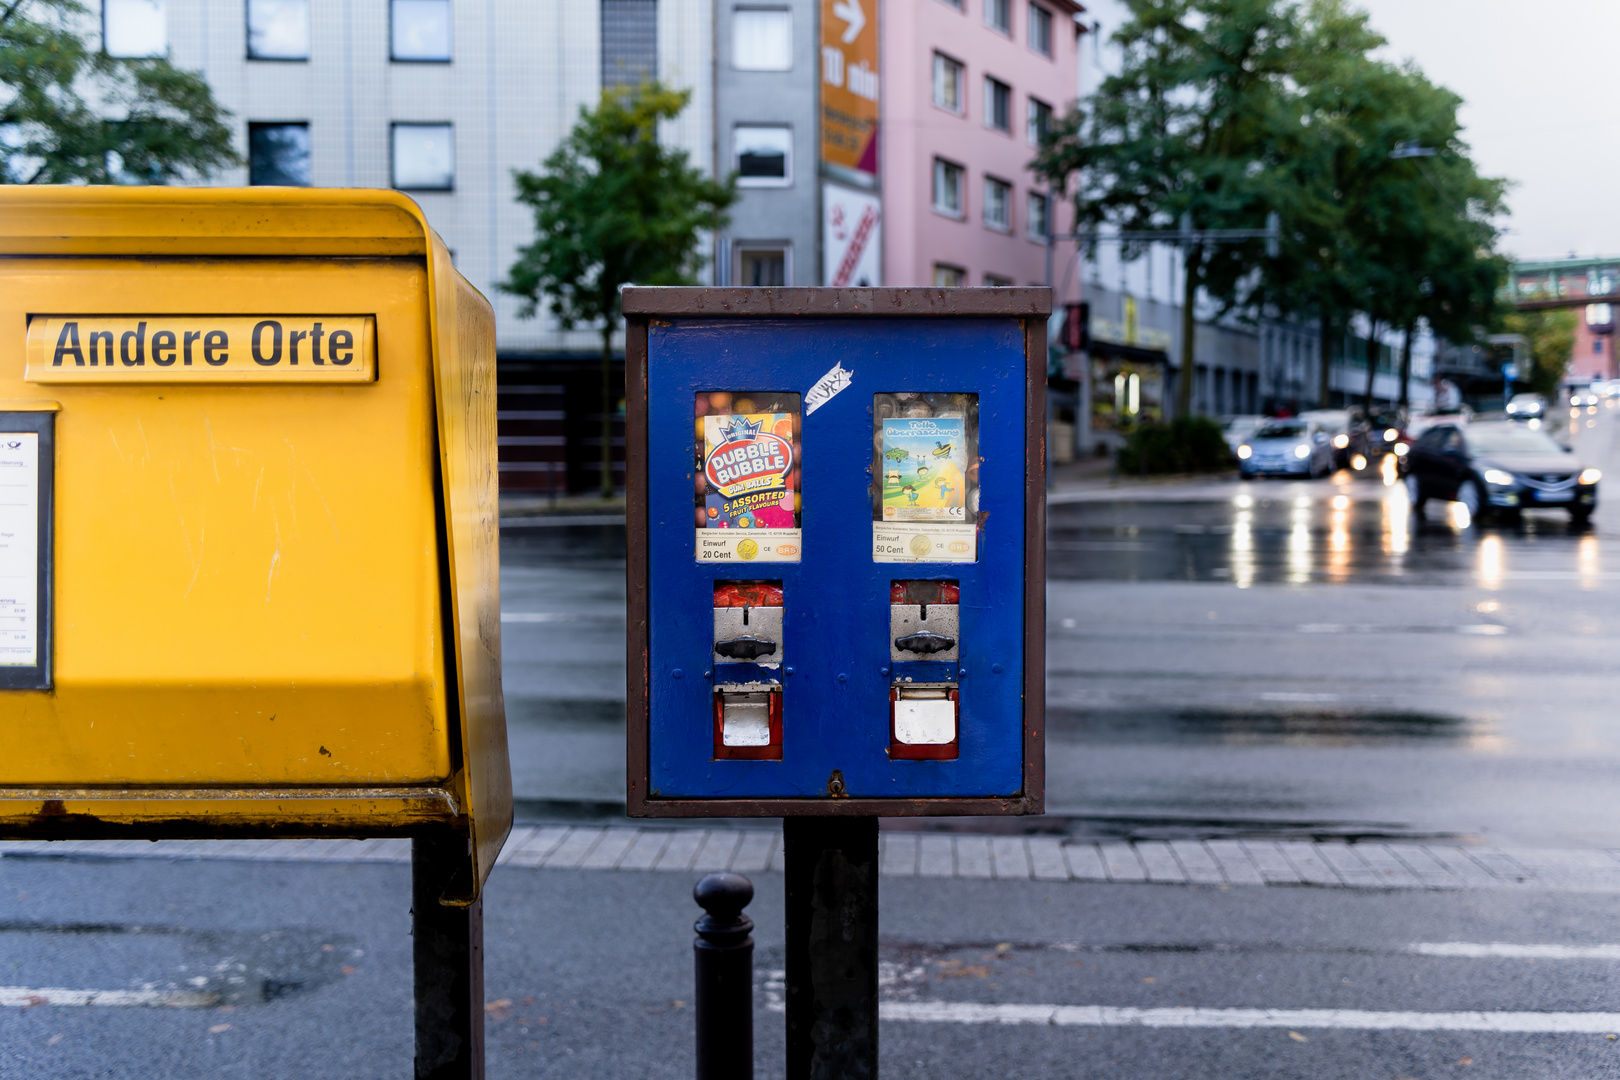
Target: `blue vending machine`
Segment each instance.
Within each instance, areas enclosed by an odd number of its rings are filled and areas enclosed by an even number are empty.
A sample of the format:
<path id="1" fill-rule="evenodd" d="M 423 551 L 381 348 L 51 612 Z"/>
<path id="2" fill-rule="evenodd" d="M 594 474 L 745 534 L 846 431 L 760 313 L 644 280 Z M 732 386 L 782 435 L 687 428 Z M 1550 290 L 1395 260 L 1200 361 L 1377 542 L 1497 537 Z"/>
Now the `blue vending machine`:
<path id="1" fill-rule="evenodd" d="M 1051 293 L 1042 289 L 727 289 L 630 287 L 622 294 L 627 327 L 626 419 L 629 577 L 628 805 L 631 816 L 893 816 L 1040 813 L 1043 803 L 1044 604 L 1046 326 Z"/>

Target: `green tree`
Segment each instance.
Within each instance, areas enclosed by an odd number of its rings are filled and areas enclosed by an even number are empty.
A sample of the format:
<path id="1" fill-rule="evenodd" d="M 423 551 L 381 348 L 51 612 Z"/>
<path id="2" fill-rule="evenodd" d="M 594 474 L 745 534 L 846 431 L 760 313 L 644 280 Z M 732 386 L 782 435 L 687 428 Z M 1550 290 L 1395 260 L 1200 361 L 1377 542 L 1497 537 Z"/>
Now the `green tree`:
<path id="1" fill-rule="evenodd" d="M 1574 351 L 1576 336 L 1577 313 L 1569 308 L 1533 311 L 1513 311 L 1505 313 L 1501 319 L 1501 326 L 1507 332 L 1522 335 L 1528 342 L 1530 369 L 1528 373 L 1521 373 L 1521 379 L 1529 383 L 1530 389 L 1551 399 L 1556 397 Z"/>
<path id="2" fill-rule="evenodd" d="M 216 103 L 202 76 L 176 68 L 167 59 L 116 59 L 85 43 L 88 10 L 76 0 L 0 0 L 0 87 L 6 100 L 0 108 L 0 183 L 163 183 L 200 178 L 241 161 L 231 144 L 230 114 Z"/>
<path id="3" fill-rule="evenodd" d="M 715 182 L 689 163 L 687 153 L 658 143 L 658 123 L 676 118 L 690 101 L 690 94 L 650 82 L 634 89 L 606 89 L 596 109 L 583 108 L 572 131 L 545 161 L 541 172 L 515 171 L 519 201 L 533 209 L 536 239 L 522 249 L 501 289 L 525 300 L 519 315 L 532 318 L 543 301 L 563 329 L 594 322 L 601 335 L 602 429 L 601 493 L 605 499 L 613 495 L 611 424 L 614 407 L 611 379 L 612 335 L 621 322 L 620 288 L 627 283 L 658 285 L 692 284 L 705 260 L 698 248 L 704 232 L 720 229 L 727 220 L 724 211 L 736 200 L 735 178 Z"/>
<path id="4" fill-rule="evenodd" d="M 1369 321 L 1363 402 L 1370 409 L 1381 325 L 1402 330 L 1399 372 L 1400 404 L 1406 404 L 1412 339 L 1420 324 L 1460 342 L 1473 338 L 1476 326 L 1489 324 L 1505 262 L 1496 252 L 1505 182 L 1480 176 L 1460 136 L 1458 96 L 1429 82 L 1414 66 L 1390 64 L 1373 56 L 1385 41 L 1369 27 L 1366 14 L 1339 0 L 1313 0 L 1300 11 L 1299 51 L 1289 108 L 1277 110 L 1267 171 L 1271 198 L 1286 225 L 1277 255 L 1266 260 L 1246 303 L 1317 320 L 1319 328 L 1319 403 L 1328 405 L 1333 351 L 1353 313 L 1362 312 Z"/>
<path id="5" fill-rule="evenodd" d="M 1200 292 L 1224 310 L 1314 318 L 1321 332 L 1319 398 L 1326 404 L 1334 344 L 1357 311 L 1369 318 L 1367 395 L 1371 393 L 1380 325 L 1404 329 L 1403 373 L 1409 370 L 1411 337 L 1421 323 L 1462 341 L 1488 320 L 1504 264 L 1494 252 L 1505 184 L 1479 176 L 1459 135 L 1457 96 L 1428 82 L 1417 69 L 1374 59 L 1384 40 L 1368 26 L 1367 15 L 1337 0 L 1126 0 L 1132 19 L 1114 36 L 1123 53 L 1122 69 L 1065 118 L 1035 166 L 1058 184 L 1077 174 L 1076 203 L 1080 221 L 1159 230 L 1186 218 L 1198 228 L 1252 228 L 1275 210 L 1283 225 L 1275 253 L 1256 242 L 1185 247 L 1182 378 L 1178 380 L 1178 416 L 1191 411 L 1193 319 Z M 1124 256 L 1139 254 L 1141 244 L 1126 244 Z"/>
<path id="6" fill-rule="evenodd" d="M 1279 111 L 1288 109 L 1291 80 L 1300 52 L 1295 8 L 1282 0 L 1124 0 L 1131 17 L 1112 37 L 1123 53 L 1120 72 L 1105 79 L 1093 96 L 1061 119 L 1035 161 L 1036 170 L 1064 189 L 1075 176 L 1077 221 L 1087 225 L 1110 223 L 1126 230 L 1168 229 L 1185 221 L 1197 229 L 1252 228 L 1264 222 L 1271 206 L 1265 170 Z M 1178 380 L 1176 416 L 1190 414 L 1195 370 L 1195 313 L 1200 290 L 1230 306 L 1243 280 L 1263 256 L 1263 242 L 1241 244 L 1184 244 L 1181 375 Z M 1141 253 L 1143 243 L 1130 243 L 1121 252 L 1127 258 Z"/>

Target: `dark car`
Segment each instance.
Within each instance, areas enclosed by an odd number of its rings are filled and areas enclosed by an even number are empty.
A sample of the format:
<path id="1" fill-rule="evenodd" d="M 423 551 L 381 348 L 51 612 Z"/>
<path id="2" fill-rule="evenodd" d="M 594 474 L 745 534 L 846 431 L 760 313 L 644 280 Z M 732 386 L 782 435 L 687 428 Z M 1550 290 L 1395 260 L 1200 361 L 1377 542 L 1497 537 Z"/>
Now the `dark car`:
<path id="1" fill-rule="evenodd" d="M 1377 470 L 1384 455 L 1393 454 L 1404 457 L 1409 451 L 1409 440 L 1405 433 L 1406 420 L 1399 412 L 1387 412 L 1378 414 L 1369 420 L 1361 420 L 1352 426 L 1349 435 L 1349 456 L 1353 465 L 1357 455 L 1364 459 L 1363 468 Z"/>
<path id="2" fill-rule="evenodd" d="M 1493 512 L 1514 515 L 1524 508 L 1566 508 L 1575 522 L 1586 522 L 1595 508 L 1600 471 L 1587 467 L 1545 433 L 1516 423 L 1495 422 L 1464 425 L 1443 424 L 1430 427 L 1414 444 L 1406 460 L 1406 485 L 1414 510 L 1420 514 L 1428 499 L 1454 500 L 1463 504 L 1474 519 Z"/>

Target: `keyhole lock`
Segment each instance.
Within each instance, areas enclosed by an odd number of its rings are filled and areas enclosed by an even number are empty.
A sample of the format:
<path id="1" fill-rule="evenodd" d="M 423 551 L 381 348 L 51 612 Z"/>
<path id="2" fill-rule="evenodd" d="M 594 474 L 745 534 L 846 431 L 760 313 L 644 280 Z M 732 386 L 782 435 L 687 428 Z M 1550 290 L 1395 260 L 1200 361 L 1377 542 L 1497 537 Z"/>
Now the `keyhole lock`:
<path id="1" fill-rule="evenodd" d="M 841 770 L 836 769 L 831 772 L 827 787 L 828 796 L 839 797 L 845 795 L 846 787 L 844 777 Z"/>

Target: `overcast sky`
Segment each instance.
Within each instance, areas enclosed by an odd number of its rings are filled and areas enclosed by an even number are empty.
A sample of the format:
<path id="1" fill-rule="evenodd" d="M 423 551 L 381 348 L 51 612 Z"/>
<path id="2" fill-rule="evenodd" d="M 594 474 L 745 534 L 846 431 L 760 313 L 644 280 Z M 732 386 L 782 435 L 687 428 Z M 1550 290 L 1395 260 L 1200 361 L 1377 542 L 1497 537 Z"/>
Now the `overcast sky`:
<path id="1" fill-rule="evenodd" d="M 1513 180 L 1504 249 L 1516 258 L 1557 258 L 1571 253 L 1620 255 L 1620 208 L 1610 193 L 1620 186 L 1620 112 L 1615 109 L 1614 73 L 1620 65 L 1620 2 L 1611 0 L 1359 0 L 1375 27 L 1388 39 L 1391 58 L 1413 60 L 1431 80 L 1452 89 L 1466 101 L 1460 116 L 1481 172 Z M 1101 20 L 1104 40 L 1121 23 L 1122 7 L 1113 0 L 1082 0 L 1089 10 L 1084 18 Z M 1082 57 L 1083 67 L 1092 67 L 1096 53 L 1088 47 Z M 1082 73 L 1087 88 L 1096 82 Z"/>

